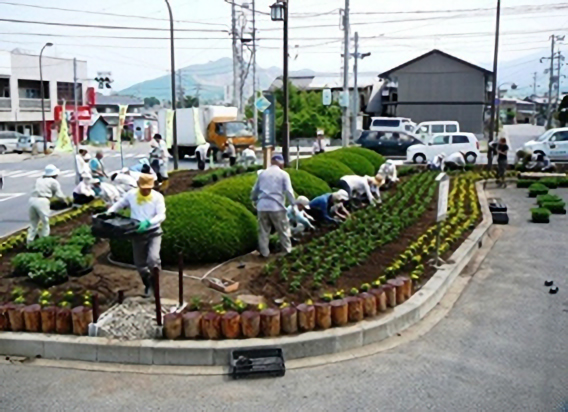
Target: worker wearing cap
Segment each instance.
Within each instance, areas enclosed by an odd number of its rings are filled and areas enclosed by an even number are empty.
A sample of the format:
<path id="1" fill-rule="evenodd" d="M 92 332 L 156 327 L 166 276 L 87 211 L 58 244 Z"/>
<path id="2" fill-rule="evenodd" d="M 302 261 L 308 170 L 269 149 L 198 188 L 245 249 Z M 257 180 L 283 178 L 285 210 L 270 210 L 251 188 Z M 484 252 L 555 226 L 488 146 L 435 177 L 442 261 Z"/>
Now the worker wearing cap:
<path id="1" fill-rule="evenodd" d="M 132 239 L 134 263 L 145 287 L 145 295 L 149 296 L 153 288 L 152 280 L 152 269 L 161 267 L 160 251 L 161 247 L 162 235 L 161 223 L 166 220 L 166 208 L 163 195 L 158 192 L 153 190 L 155 179 L 153 175 L 147 174 L 142 174 L 138 181 L 138 188 L 130 191 L 109 209 L 107 213 L 115 213 L 126 208 L 130 208 L 131 212 L 131 218 L 139 222 L 138 235 Z"/>
<path id="2" fill-rule="evenodd" d="M 336 192 L 324 194 L 313 199 L 309 205 L 309 214 L 313 217 L 316 222 L 323 223 L 336 223 L 349 217 L 349 213 L 345 208 L 343 203 L 349 201 L 349 194 L 343 189 Z"/>
<path id="3" fill-rule="evenodd" d="M 389 159 L 380 167 L 378 173 L 382 178 L 383 182 L 386 187 L 390 187 L 392 184 L 396 184 L 398 181 L 396 166 L 394 163 L 394 161 Z"/>
<path id="4" fill-rule="evenodd" d="M 383 184 L 383 180 L 382 176 L 378 175 L 374 177 L 368 176 L 349 175 L 341 178 L 340 181 L 340 186 L 348 195 L 350 199 L 359 199 L 366 196 L 369 203 L 373 205 L 377 203 L 381 203 L 379 188 Z M 378 196 L 376 199 L 374 195 Z"/>
<path id="5" fill-rule="evenodd" d="M 39 236 L 44 237 L 49 236 L 50 232 L 49 218 L 50 212 L 50 199 L 55 197 L 66 202 L 67 200 L 61 189 L 60 183 L 56 180 L 60 170 L 51 164 L 45 167 L 44 175 L 37 180 L 29 202 L 29 210 L 30 226 L 27 239 L 28 244 L 32 242 L 38 233 L 38 226 L 41 221 L 42 227 Z"/>
<path id="6" fill-rule="evenodd" d="M 269 248 L 269 238 L 272 226 L 279 235 L 281 247 L 286 253 L 290 253 L 292 249 L 289 225 L 285 203 L 286 198 L 290 204 L 295 204 L 295 199 L 290 177 L 282 168 L 284 164 L 284 160 L 281 154 L 277 154 L 272 157 L 270 166 L 259 175 L 251 193 L 251 199 L 256 206 L 259 225 L 259 251 L 263 257 L 268 257 L 270 253 Z"/>
<path id="7" fill-rule="evenodd" d="M 78 184 L 73 191 L 73 200 L 74 204 L 81 205 L 87 204 L 95 199 L 96 194 L 93 188 L 93 184 L 95 181 L 99 182 L 99 179 L 92 178 L 90 174 L 85 174 L 81 176 L 81 180 Z"/>
<path id="8" fill-rule="evenodd" d="M 295 235 L 301 234 L 303 232 L 307 229 L 315 229 L 310 220 L 314 219 L 304 211 L 310 209 L 309 203 L 310 203 L 308 198 L 304 196 L 300 196 L 296 199 L 295 204 L 288 206 L 287 211 L 287 216 L 289 221 L 292 234 Z"/>
<path id="9" fill-rule="evenodd" d="M 245 164 L 246 166 L 250 165 L 254 165 L 257 163 L 257 159 L 255 149 L 256 148 L 252 145 L 247 148 L 247 149 L 243 150 L 242 155 L 242 160 Z"/>
<path id="10" fill-rule="evenodd" d="M 76 162 L 77 172 L 81 179 L 86 175 L 90 175 L 91 173 L 90 169 L 89 164 L 91 157 L 86 149 L 79 149 L 78 153 L 76 156 Z"/>
<path id="11" fill-rule="evenodd" d="M 312 154 L 314 155 L 322 153 L 326 152 L 325 151 L 326 144 L 324 138 L 324 133 L 322 130 L 318 130 L 316 140 L 313 145 L 312 150 Z"/>

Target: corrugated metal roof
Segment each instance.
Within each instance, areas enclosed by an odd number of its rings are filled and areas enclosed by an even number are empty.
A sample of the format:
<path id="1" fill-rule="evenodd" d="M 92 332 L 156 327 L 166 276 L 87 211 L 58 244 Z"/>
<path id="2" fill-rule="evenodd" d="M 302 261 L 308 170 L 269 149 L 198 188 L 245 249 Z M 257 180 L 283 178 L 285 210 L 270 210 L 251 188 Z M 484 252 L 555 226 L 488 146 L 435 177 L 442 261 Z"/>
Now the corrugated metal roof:
<path id="1" fill-rule="evenodd" d="M 143 106 L 144 102 L 142 99 L 132 96 L 113 95 L 109 96 L 102 95 L 97 93 L 96 98 L 96 105 L 136 105 Z"/>

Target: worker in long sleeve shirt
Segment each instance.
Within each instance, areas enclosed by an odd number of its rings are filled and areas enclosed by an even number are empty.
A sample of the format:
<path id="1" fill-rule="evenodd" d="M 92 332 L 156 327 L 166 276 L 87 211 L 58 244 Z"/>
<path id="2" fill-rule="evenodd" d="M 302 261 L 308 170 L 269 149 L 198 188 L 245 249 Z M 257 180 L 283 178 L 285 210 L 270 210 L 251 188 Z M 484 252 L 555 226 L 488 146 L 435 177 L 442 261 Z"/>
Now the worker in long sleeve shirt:
<path id="1" fill-rule="evenodd" d="M 379 168 L 378 174 L 382 177 L 384 184 L 388 189 L 392 184 L 396 184 L 398 181 L 396 166 L 393 161 L 389 159 Z"/>
<path id="2" fill-rule="evenodd" d="M 92 174 L 91 173 L 89 163 L 91 159 L 91 158 L 86 149 L 79 149 L 79 154 L 76 155 L 76 160 L 77 172 L 80 177 L 83 178 L 83 176 Z"/>
<path id="3" fill-rule="evenodd" d="M 315 229 L 309 219 L 313 220 L 312 216 L 307 215 L 305 211 L 310 209 L 309 203 L 309 199 L 304 196 L 299 196 L 296 200 L 295 204 L 288 206 L 287 211 L 287 215 L 290 225 L 292 234 L 295 235 L 300 234 L 307 229 Z"/>
<path id="4" fill-rule="evenodd" d="M 83 205 L 88 203 L 95 199 L 96 194 L 93 189 L 92 185 L 94 181 L 100 181 L 97 179 L 93 179 L 89 174 L 84 174 L 81 180 L 78 184 L 73 191 L 73 202 L 78 205 Z"/>
<path id="5" fill-rule="evenodd" d="M 133 189 L 137 188 L 137 181 L 131 174 L 128 168 L 124 168 L 118 173 L 116 173 L 111 176 L 111 180 L 120 193 L 121 196 Z"/>
<path id="6" fill-rule="evenodd" d="M 120 200 L 109 209 L 107 213 L 115 213 L 126 208 L 130 208 L 131 212 L 131 218 L 139 222 L 138 235 L 132 238 L 134 263 L 145 287 L 145 296 L 151 295 L 153 287 L 152 270 L 157 267 L 161 266 L 160 252 L 162 237 L 161 223 L 165 221 L 166 217 L 166 209 L 163 195 L 158 192 L 153 190 L 155 178 L 149 174 L 142 174 L 139 179 L 138 184 L 138 189 L 131 190 Z"/>
<path id="7" fill-rule="evenodd" d="M 207 154 L 210 148 L 210 143 L 206 142 L 206 143 L 200 145 L 196 148 L 196 152 L 195 153 L 198 164 L 198 169 L 201 170 L 205 170 L 206 163 L 207 159 Z"/>
<path id="8" fill-rule="evenodd" d="M 432 161 L 429 162 L 427 166 L 428 170 L 439 171 L 444 171 L 444 165 L 445 153 L 440 153 L 434 157 Z"/>
<path id="9" fill-rule="evenodd" d="M 27 242 L 30 243 L 37 237 L 39 224 L 41 221 L 42 227 L 39 236 L 44 237 L 49 236 L 50 232 L 49 218 L 50 212 L 50 199 L 54 197 L 66 202 L 66 198 L 62 191 L 59 183 L 56 179 L 59 173 L 59 169 L 53 165 L 49 164 L 45 169 L 44 176 L 37 180 L 29 202 L 29 209 L 30 227 L 28 230 Z"/>
<path id="10" fill-rule="evenodd" d="M 323 223 L 338 223 L 337 219 L 333 218 L 333 216 L 339 210 L 339 217 L 345 217 L 349 215 L 347 211 L 344 211 L 343 202 L 349 201 L 349 194 L 343 189 L 333 193 L 324 194 L 315 198 L 310 202 L 309 207 L 310 207 L 309 212 L 316 222 Z M 343 212 L 347 212 L 347 214 L 341 213 Z"/>
<path id="11" fill-rule="evenodd" d="M 119 201 L 121 196 L 119 190 L 113 185 L 105 182 L 101 182 L 97 179 L 94 185 L 94 190 L 98 197 L 104 201 L 107 206 L 111 206 Z"/>
<path id="12" fill-rule="evenodd" d="M 158 182 L 160 183 L 163 190 L 167 189 L 169 183 L 168 168 L 168 164 L 169 156 L 166 142 L 161 138 L 163 137 L 159 134 L 154 135 L 154 139 L 151 143 L 150 160 L 150 164 L 158 178 Z"/>
<path id="13" fill-rule="evenodd" d="M 286 253 L 290 253 L 292 249 L 289 224 L 287 216 L 287 210 L 285 204 L 286 198 L 291 205 L 295 203 L 294 194 L 290 178 L 287 172 L 282 170 L 284 162 L 282 155 L 277 154 L 272 157 L 271 162 L 271 166 L 260 174 L 253 188 L 251 195 L 252 202 L 256 204 L 259 227 L 259 250 L 262 256 L 268 257 L 270 253 L 269 248 L 269 234 L 273 226 L 279 235 L 281 247 Z"/>
<path id="14" fill-rule="evenodd" d="M 444 168 L 442 171 L 446 169 L 452 170 L 463 169 L 465 168 L 466 164 L 464 153 L 460 152 L 456 152 L 444 158 Z"/>
<path id="15" fill-rule="evenodd" d="M 340 187 L 348 193 L 350 199 L 359 199 L 364 196 L 366 196 L 368 201 L 371 205 L 375 205 L 377 202 L 381 203 L 380 193 L 377 189 L 382 185 L 382 178 L 380 175 L 376 177 L 352 175 L 341 177 L 340 182 Z M 377 195 L 377 198 L 373 195 Z"/>

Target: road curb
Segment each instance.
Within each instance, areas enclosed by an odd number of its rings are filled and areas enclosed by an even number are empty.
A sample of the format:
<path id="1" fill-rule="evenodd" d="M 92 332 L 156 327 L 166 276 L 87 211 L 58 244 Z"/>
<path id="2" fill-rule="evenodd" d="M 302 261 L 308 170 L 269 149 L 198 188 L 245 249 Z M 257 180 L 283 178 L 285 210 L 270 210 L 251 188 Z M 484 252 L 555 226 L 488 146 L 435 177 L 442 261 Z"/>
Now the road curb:
<path id="1" fill-rule="evenodd" d="M 362 348 L 367 345 L 375 344 L 400 333 L 422 320 L 441 300 L 457 277 L 461 273 L 480 247 L 492 224 L 487 202 L 487 197 L 483 189 L 483 182 L 476 182 L 476 188 L 483 216 L 482 222 L 453 254 L 450 260 L 455 263 L 442 266 L 418 293 L 413 295 L 410 299 L 379 318 L 360 322 L 350 326 L 272 339 L 259 338 L 255 339 L 214 341 L 179 341 L 145 340 L 126 342 L 104 338 L 97 338 L 12 332 L 1 332 L 0 337 L 0 354 L 33 358 L 94 362 L 104 362 L 139 365 L 218 367 L 227 365 L 231 350 L 236 349 L 278 346 L 284 350 L 285 357 L 288 361 L 335 354 Z"/>

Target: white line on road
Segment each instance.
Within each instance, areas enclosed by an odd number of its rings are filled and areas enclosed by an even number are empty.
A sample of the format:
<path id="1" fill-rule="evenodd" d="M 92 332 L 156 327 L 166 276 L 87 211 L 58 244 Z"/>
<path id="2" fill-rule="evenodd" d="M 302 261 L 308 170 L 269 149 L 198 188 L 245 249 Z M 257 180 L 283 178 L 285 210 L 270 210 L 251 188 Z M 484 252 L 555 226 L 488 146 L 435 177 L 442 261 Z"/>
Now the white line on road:
<path id="1" fill-rule="evenodd" d="M 0 202 L 2 202 L 19 197 L 24 195 L 26 193 L 0 193 Z"/>
<path id="2" fill-rule="evenodd" d="M 37 170 L 33 170 L 31 171 L 27 171 L 15 174 L 13 174 L 9 177 L 15 178 L 22 177 L 30 177 L 28 176 L 37 173 Z"/>
<path id="3" fill-rule="evenodd" d="M 10 177 L 15 174 L 17 174 L 23 172 L 22 170 L 14 170 L 16 171 L 11 171 L 4 173 L 4 177 Z"/>
<path id="4" fill-rule="evenodd" d="M 60 177 L 65 178 L 75 176 L 76 172 L 72 170 L 68 170 L 70 171 L 65 171 L 60 173 Z"/>

